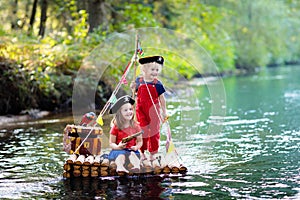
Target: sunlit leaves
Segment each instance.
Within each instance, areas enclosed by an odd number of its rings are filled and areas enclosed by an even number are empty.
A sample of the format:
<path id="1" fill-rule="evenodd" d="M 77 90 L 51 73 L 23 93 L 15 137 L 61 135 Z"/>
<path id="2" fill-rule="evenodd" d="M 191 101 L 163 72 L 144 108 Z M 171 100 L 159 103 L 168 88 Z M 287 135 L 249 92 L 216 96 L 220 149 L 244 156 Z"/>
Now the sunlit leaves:
<path id="1" fill-rule="evenodd" d="M 214 6 L 209 6 L 202 3 L 198 1 L 189 1 L 187 2 L 177 3 L 173 8 L 175 13 L 177 11 L 178 17 L 173 18 L 171 22 L 176 28 L 180 32 L 186 34 L 193 39 L 209 53 L 221 71 L 229 71 L 234 69 L 234 54 L 235 50 L 233 42 L 224 28 L 222 19 L 228 14 L 221 8 L 222 7 L 218 8 Z M 209 68 L 205 68 L 204 64 L 202 73 L 210 73 Z M 180 12 L 184 10 L 188 12 Z"/>

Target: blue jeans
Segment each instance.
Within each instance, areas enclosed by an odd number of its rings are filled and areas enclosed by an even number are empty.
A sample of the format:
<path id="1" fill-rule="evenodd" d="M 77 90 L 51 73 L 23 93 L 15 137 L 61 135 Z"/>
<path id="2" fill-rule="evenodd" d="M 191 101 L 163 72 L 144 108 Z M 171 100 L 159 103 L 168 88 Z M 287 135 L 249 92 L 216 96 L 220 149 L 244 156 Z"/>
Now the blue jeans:
<path id="1" fill-rule="evenodd" d="M 111 160 L 115 160 L 119 155 L 125 155 L 125 157 L 128 157 L 132 151 L 136 154 L 138 158 L 140 158 L 140 154 L 138 150 L 136 151 L 135 151 L 128 149 L 124 149 L 122 150 L 111 150 L 111 151 L 108 156 L 108 158 L 111 162 Z"/>

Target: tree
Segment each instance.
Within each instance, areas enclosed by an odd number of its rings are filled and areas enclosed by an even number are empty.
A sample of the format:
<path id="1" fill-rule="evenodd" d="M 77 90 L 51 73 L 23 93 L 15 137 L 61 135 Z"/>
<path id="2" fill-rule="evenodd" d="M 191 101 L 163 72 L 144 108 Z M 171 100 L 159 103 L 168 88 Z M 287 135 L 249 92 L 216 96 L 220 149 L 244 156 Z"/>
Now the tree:
<path id="1" fill-rule="evenodd" d="M 171 8 L 173 12 L 177 14 L 177 16 L 172 18 L 172 19 L 169 23 L 178 31 L 187 35 L 205 49 L 209 53 L 216 64 L 222 72 L 228 72 L 234 70 L 234 55 L 235 51 L 233 42 L 225 29 L 223 25 L 223 19 L 228 15 L 225 11 L 216 7 L 212 5 L 207 5 L 196 0 L 186 1 L 188 0 L 175 4 Z M 210 66 L 203 63 L 203 68 L 201 73 L 214 73 Z M 172 0 L 167 0 L 170 2 Z M 185 12 L 181 11 L 185 10 Z"/>
<path id="2" fill-rule="evenodd" d="M 41 3 L 41 11 L 40 24 L 39 31 L 38 35 L 42 37 L 44 37 L 46 26 L 47 14 L 47 10 L 48 4 L 47 0 L 42 0 Z"/>
<path id="3" fill-rule="evenodd" d="M 35 20 L 35 18 L 37 7 L 38 0 L 34 0 L 32 7 L 30 19 L 28 31 L 28 33 L 32 33 L 30 32 L 32 31 Z"/>
<path id="4" fill-rule="evenodd" d="M 17 14 L 18 8 L 18 0 L 13 0 L 15 1 L 11 2 L 12 10 L 12 15 L 11 28 L 13 29 L 17 29 L 18 27 L 18 18 Z"/>
<path id="5" fill-rule="evenodd" d="M 89 0 L 88 3 L 88 11 L 89 15 L 88 17 L 89 29 L 88 33 L 93 32 L 94 29 L 99 27 L 101 24 L 103 28 L 105 30 L 107 30 L 108 26 L 108 21 L 106 17 L 107 15 L 105 0 Z"/>

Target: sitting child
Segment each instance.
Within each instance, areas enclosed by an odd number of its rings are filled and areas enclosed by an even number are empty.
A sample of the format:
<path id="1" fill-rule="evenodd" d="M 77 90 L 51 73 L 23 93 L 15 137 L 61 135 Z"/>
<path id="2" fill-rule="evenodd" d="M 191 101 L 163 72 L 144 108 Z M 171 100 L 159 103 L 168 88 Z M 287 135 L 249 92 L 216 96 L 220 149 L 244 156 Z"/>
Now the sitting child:
<path id="1" fill-rule="evenodd" d="M 133 172 L 140 172 L 140 155 L 139 150 L 142 145 L 142 136 L 140 135 L 127 142 L 123 143 L 122 139 L 142 131 L 139 125 L 134 119 L 134 115 L 133 104 L 136 102 L 130 96 L 126 95 L 118 99 L 116 103 L 112 105 L 110 110 L 110 114 L 116 114 L 112 122 L 112 127 L 110 131 L 110 146 L 112 149 L 108 156 L 109 161 L 115 160 L 117 166 L 116 173 L 130 173 L 124 166 L 127 155 L 130 162 L 134 167 L 130 170 Z"/>

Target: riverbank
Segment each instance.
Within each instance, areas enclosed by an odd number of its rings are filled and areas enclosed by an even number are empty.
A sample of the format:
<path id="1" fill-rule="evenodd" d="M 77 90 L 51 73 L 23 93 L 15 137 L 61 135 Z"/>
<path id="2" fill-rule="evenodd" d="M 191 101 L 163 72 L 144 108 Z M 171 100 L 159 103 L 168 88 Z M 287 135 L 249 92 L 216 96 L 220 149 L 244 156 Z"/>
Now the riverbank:
<path id="1" fill-rule="evenodd" d="M 27 121 L 40 119 L 48 116 L 52 113 L 48 111 L 43 111 L 37 110 L 33 109 L 35 110 L 31 110 L 23 112 L 19 115 L 10 115 L 0 116 L 0 127 L 4 127 L 12 125 L 19 122 L 23 122 Z"/>

